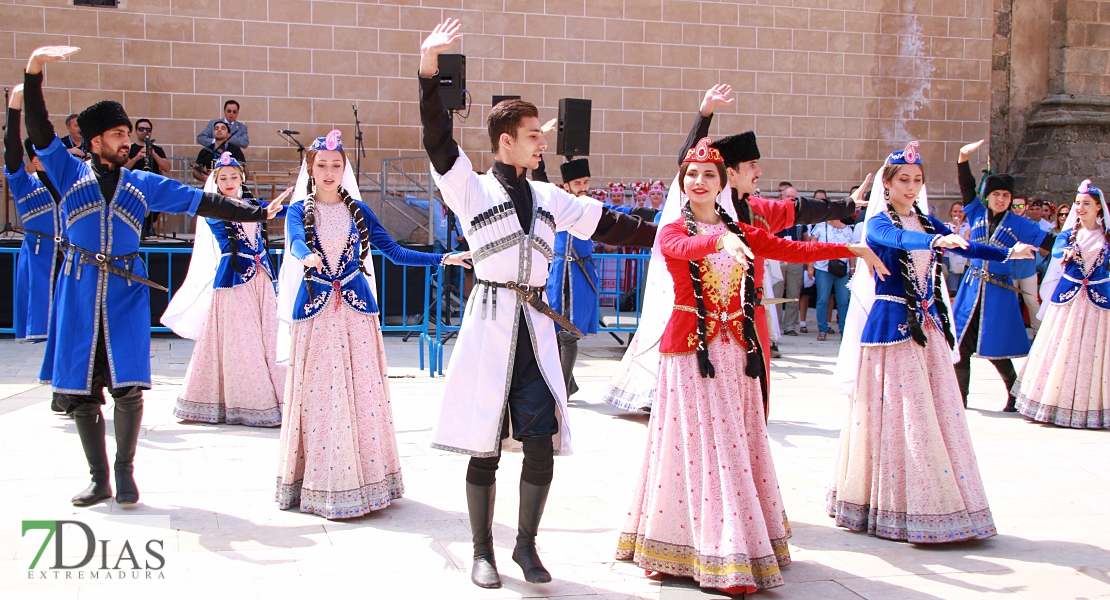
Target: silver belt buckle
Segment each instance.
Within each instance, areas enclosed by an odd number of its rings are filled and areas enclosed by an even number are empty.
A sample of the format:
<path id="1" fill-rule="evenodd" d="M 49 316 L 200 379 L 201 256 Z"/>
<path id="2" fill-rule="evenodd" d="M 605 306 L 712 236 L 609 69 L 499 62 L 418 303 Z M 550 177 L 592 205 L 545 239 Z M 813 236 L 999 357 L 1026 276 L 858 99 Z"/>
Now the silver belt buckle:
<path id="1" fill-rule="evenodd" d="M 105 263 L 107 259 L 106 255 L 105 255 L 101 253 L 98 253 L 94 255 L 94 257 L 99 263 Z"/>

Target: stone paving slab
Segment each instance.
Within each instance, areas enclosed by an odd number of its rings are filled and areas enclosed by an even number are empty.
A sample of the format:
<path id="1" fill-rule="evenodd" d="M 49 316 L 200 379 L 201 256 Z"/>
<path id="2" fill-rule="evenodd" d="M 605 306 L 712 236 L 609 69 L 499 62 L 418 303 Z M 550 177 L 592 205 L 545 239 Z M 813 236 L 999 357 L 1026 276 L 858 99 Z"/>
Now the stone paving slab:
<path id="1" fill-rule="evenodd" d="M 502 462 L 494 528 L 497 558 L 506 586 L 499 590 L 481 590 L 468 583 L 471 549 L 463 486 L 467 458 L 430 449 L 429 441 L 444 380 L 419 369 L 417 342 L 387 338 L 392 394 L 406 493 L 386 509 L 357 520 L 329 522 L 315 516 L 276 510 L 274 497 L 279 430 L 179 423 L 170 413 L 193 345 L 190 341 L 159 335 L 151 343 L 155 388 L 148 393 L 136 469 L 143 502 L 129 509 L 107 503 L 86 509 L 72 508 L 67 499 L 86 485 L 88 477 L 72 421 L 48 412 L 49 389 L 36 381 L 42 346 L 0 339 L 0 550 L 0 595 L 4 598 L 199 598 L 263 598 L 354 594 L 370 598 L 516 598 L 693 600 L 726 596 L 701 590 L 682 579 L 648 580 L 637 567 L 611 559 L 642 459 L 648 415 L 619 412 L 598 399 L 623 351 L 609 335 L 584 341 L 576 374 L 581 391 L 570 401 L 576 455 L 559 459 L 539 541 L 540 551 L 556 580 L 546 585 L 527 585 L 510 557 L 515 534 L 520 455 L 507 455 Z M 792 598 L 914 600 L 969 598 L 1064 599 L 1110 598 L 1110 431 L 1075 431 L 1033 424 L 1018 416 L 996 412 L 1004 402 L 1002 385 L 989 363 L 975 359 L 969 422 L 999 535 L 991 540 L 933 547 L 901 544 L 836 529 L 824 512 L 824 498 L 848 402 L 828 384 L 838 336 L 825 343 L 805 334 L 782 340 L 783 359 L 774 360 L 770 437 L 790 523 L 793 564 L 784 570 L 785 586 L 757 594 L 766 599 Z M 29 581 L 27 568 L 43 538 L 21 535 L 21 520 L 78 519 L 95 529 L 144 515 L 168 515 L 170 526 L 162 531 L 167 581 Z M 76 560 L 82 552 L 66 543 L 66 558 Z"/>

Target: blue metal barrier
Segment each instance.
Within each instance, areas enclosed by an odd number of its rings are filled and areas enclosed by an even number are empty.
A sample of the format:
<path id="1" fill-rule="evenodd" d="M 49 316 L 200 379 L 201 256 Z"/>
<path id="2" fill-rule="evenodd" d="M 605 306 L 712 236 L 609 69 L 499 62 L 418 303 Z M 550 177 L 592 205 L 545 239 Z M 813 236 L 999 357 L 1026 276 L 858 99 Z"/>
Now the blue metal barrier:
<path id="1" fill-rule="evenodd" d="M 422 300 L 410 296 L 410 272 L 420 267 L 401 267 L 399 286 L 394 280 L 395 275 L 389 275 L 393 268 L 385 268 L 382 261 L 383 268 L 375 269 L 378 286 L 378 297 L 380 329 L 384 333 L 402 333 L 408 335 L 419 334 L 419 369 L 425 369 L 425 344 L 429 357 L 433 356 L 433 341 L 429 333 L 429 316 L 430 302 L 438 300 L 431 295 L 431 283 L 435 278 L 431 272 L 433 267 L 423 267 L 422 286 Z M 151 299 L 161 304 L 163 300 L 168 303 L 175 290 L 175 279 L 173 255 L 192 254 L 192 247 L 174 247 L 162 248 L 142 247 L 139 251 L 149 270 L 152 257 L 166 256 L 166 271 L 164 279 L 159 275 L 149 274 L 152 280 L 168 288 L 167 292 L 151 289 Z M 19 248 L 2 247 L 0 254 L 11 254 L 13 278 L 11 283 L 13 311 L 16 305 L 15 290 L 15 277 Z M 276 269 L 279 269 L 285 251 L 281 248 L 268 250 Z M 388 311 L 396 302 L 391 296 L 391 289 L 395 294 L 399 291 L 401 295 L 399 311 Z M 160 324 L 153 324 L 153 317 L 150 332 L 170 332 L 168 328 Z M 383 261 L 388 260 L 376 249 L 371 251 L 371 260 Z M 0 334 L 14 334 L 14 317 L 13 313 L 12 327 L 0 327 Z M 434 361 L 428 360 L 427 365 L 429 376 L 434 376 Z M 388 325 L 385 320 L 400 317 L 401 325 Z M 438 267 L 434 267 L 438 272 L 443 270 Z M 184 273 L 177 273 L 179 279 Z M 415 319 L 415 323 L 408 323 Z"/>
<path id="2" fill-rule="evenodd" d="M 636 268 L 636 283 L 629 291 L 611 290 L 599 290 L 599 333 L 608 333 L 615 336 L 619 333 L 634 333 L 638 327 L 642 300 L 643 284 L 650 255 L 645 253 L 594 253 L 591 260 L 600 273 L 602 261 L 616 260 L 616 281 L 620 282 L 629 265 L 628 261 L 634 261 Z M 444 346 L 460 329 L 463 318 L 481 318 L 481 316 L 467 315 L 467 304 L 471 290 L 467 285 L 468 278 L 461 268 L 439 269 L 436 279 L 436 294 L 437 302 L 435 311 L 434 338 L 431 343 L 430 355 L 434 370 L 441 376 L 444 372 Z M 632 291 L 633 310 L 621 310 L 621 298 Z M 613 308 L 600 306 L 602 298 L 614 298 Z"/>

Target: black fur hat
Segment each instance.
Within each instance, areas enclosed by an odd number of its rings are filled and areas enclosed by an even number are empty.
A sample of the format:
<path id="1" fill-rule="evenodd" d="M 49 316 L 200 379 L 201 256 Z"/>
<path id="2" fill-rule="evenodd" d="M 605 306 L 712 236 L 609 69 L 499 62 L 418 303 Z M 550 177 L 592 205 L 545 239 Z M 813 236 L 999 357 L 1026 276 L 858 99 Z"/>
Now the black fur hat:
<path id="1" fill-rule="evenodd" d="M 982 193 L 984 200 L 992 191 L 999 190 L 1009 191 L 1013 195 L 1015 187 L 1014 179 L 1011 175 L 1003 173 L 996 173 L 988 176 L 985 180 Z"/>
<path id="2" fill-rule="evenodd" d="M 563 182 L 567 183 L 573 180 L 591 176 L 588 160 L 587 158 L 578 158 L 560 164 L 560 169 Z"/>
<path id="3" fill-rule="evenodd" d="M 82 137 L 87 140 L 98 136 L 110 129 L 120 126 L 127 126 L 129 133 L 132 129 L 132 124 L 121 104 L 111 100 L 102 100 L 86 108 L 78 115 L 77 120 Z"/>
<path id="4" fill-rule="evenodd" d="M 731 166 L 740 163 L 759 159 L 760 155 L 754 131 L 748 131 L 743 133 L 724 137 L 715 141 L 712 145 L 720 151 L 725 165 Z"/>

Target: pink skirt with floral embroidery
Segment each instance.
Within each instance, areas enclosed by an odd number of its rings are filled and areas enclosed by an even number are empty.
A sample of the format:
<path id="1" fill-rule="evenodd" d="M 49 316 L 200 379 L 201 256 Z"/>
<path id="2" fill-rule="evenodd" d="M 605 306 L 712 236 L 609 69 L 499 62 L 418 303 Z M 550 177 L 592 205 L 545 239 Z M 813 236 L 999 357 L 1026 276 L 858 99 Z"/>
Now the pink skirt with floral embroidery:
<path id="1" fill-rule="evenodd" d="M 664 355 L 660 359 L 658 393 L 649 424 L 648 443 L 632 506 L 619 539 L 616 559 L 632 561 L 644 569 L 692 578 L 705 588 L 745 587 L 750 591 L 783 585 L 780 568 L 791 561 L 787 540 L 790 536 L 768 440 L 759 381 L 744 375 L 745 355 L 743 348 L 725 335 L 709 343 L 709 354 L 715 368 L 716 378 L 700 378 L 696 354 Z"/>
<path id="2" fill-rule="evenodd" d="M 1022 414 L 1037 421 L 1075 428 L 1110 428 L 1110 312 L 1093 305 L 1085 293 L 1079 293 L 1072 301 L 1062 305 L 1052 304 L 1047 308 L 1046 315 L 1013 391 L 1017 398 L 1017 408 Z"/>
<path id="3" fill-rule="evenodd" d="M 331 519 L 355 518 L 386 507 L 404 491 L 389 394 L 384 347 L 376 315 L 367 315 L 354 311 L 333 296 L 315 318 L 293 324 L 289 382 L 286 389 L 280 445 L 280 460 L 276 499 L 281 510 L 296 508 Z"/>
<path id="4" fill-rule="evenodd" d="M 891 345 L 862 347 L 854 397 L 851 402 L 848 422 L 842 430 L 835 479 L 827 497 L 828 511 L 839 526 L 884 538 L 915 543 L 943 543 L 991 537 L 997 533 L 985 495 L 948 346 L 942 333 L 930 322 L 924 327 L 928 340 L 925 348 L 910 340 Z"/>
<path id="5" fill-rule="evenodd" d="M 179 418 L 198 422 L 238 424 L 250 426 L 273 427 L 281 424 L 281 402 L 284 395 L 286 368 L 277 364 L 276 353 L 277 322 L 276 313 L 276 298 L 270 278 L 263 272 L 240 286 L 213 290 L 211 307 L 202 332 L 196 343 L 185 377 L 183 390 L 176 403 L 172 413 Z"/>

